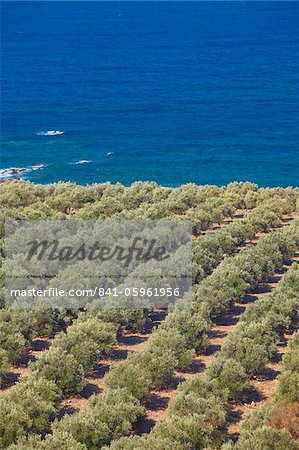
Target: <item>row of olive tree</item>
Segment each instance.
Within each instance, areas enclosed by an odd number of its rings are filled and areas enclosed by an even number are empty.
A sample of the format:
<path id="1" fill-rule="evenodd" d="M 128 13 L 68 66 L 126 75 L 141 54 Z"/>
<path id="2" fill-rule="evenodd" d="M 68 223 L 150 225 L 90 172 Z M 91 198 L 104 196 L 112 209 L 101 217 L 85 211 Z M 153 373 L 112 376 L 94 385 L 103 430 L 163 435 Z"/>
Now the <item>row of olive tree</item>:
<path id="1" fill-rule="evenodd" d="M 208 227 L 214 222 L 220 222 L 224 216 L 232 215 L 236 208 L 246 208 L 251 209 L 275 196 L 295 203 L 296 189 L 258 189 L 258 186 L 252 183 L 231 183 L 223 188 L 212 186 L 198 186 L 194 184 L 189 184 L 176 188 L 166 188 L 151 182 L 136 182 L 127 188 L 118 183 L 114 185 L 109 183 L 80 186 L 69 183 L 58 183 L 41 187 L 25 181 L 12 181 L 1 184 L 0 195 L 0 202 L 2 206 L 0 216 L 15 219 L 19 218 L 38 219 L 54 218 L 61 219 L 73 216 L 83 219 L 104 219 L 110 217 L 129 219 L 155 219 L 185 216 L 194 222 L 194 229 L 197 234 Z"/>
<path id="2" fill-rule="evenodd" d="M 291 225 L 283 229 L 268 234 L 260 239 L 257 244 L 241 250 L 237 255 L 226 258 L 211 275 L 194 288 L 194 310 L 211 318 L 216 317 L 242 298 L 246 293 L 255 288 L 268 277 L 275 273 L 275 268 L 280 269 L 282 265 L 294 252 L 298 242 L 298 232 L 299 222 L 295 219 Z"/>
<path id="3" fill-rule="evenodd" d="M 261 408 L 254 411 L 242 420 L 240 437 L 237 443 L 234 445 L 230 443 L 223 445 L 222 450 L 246 450 L 250 448 L 261 450 L 279 450 L 283 448 L 289 450 L 294 450 L 298 448 L 297 444 L 299 437 L 298 422 L 299 406 L 298 402 L 299 382 L 299 335 L 297 331 L 294 335 L 289 344 L 289 350 L 283 358 L 282 368 L 282 372 L 278 379 L 278 386 L 274 397 L 272 403 L 268 403 Z M 298 280 L 298 268 L 294 268 L 289 272 L 293 271 L 294 281 L 297 285 L 297 304 L 299 291 Z M 290 295 L 295 287 L 290 283 L 289 275 L 284 278 L 291 290 Z"/>
<path id="4" fill-rule="evenodd" d="M 33 205 L 35 210 L 41 209 L 46 215 L 51 211 L 66 213 L 71 209 L 78 210 L 85 208 L 86 215 L 93 214 L 92 207 L 99 208 L 98 213 L 107 216 L 125 210 L 135 210 L 143 205 L 170 203 L 166 208 L 168 213 L 183 213 L 190 208 L 195 207 L 209 199 L 218 197 L 224 193 L 230 198 L 238 199 L 239 207 L 252 209 L 265 200 L 270 198 L 275 194 L 282 198 L 294 200 L 299 191 L 291 188 L 258 189 L 257 185 L 249 182 L 231 183 L 221 188 L 211 185 L 200 186 L 190 183 L 177 188 L 162 187 L 153 182 L 135 182 L 129 187 L 125 187 L 119 183 L 115 184 L 107 183 L 95 184 L 88 186 L 82 186 L 69 183 L 61 182 L 45 186 L 37 185 L 21 180 L 13 180 L 2 184 L 0 194 L 1 203 L 4 207 L 13 208 L 27 208 Z"/>
<path id="5" fill-rule="evenodd" d="M 9 364 L 13 363 L 21 359 L 29 348 L 33 339 L 38 336 L 51 336 L 57 327 L 64 328 L 66 325 L 67 319 L 63 311 L 40 308 L 14 308 L 9 309 L 0 309 L 0 385 L 9 370 Z"/>
<path id="6" fill-rule="evenodd" d="M 95 318 L 80 318 L 68 327 L 66 332 L 63 331 L 55 336 L 50 350 L 46 351 L 40 356 L 36 362 L 30 364 L 30 368 L 37 376 L 41 376 L 54 382 L 62 392 L 80 392 L 83 388 L 85 384 L 85 374 L 94 367 L 95 363 L 101 358 L 109 354 L 112 347 L 116 342 L 116 334 L 117 326 L 111 323 L 102 322 Z"/>
<path id="7" fill-rule="evenodd" d="M 233 254 L 236 250 L 238 246 L 242 245 L 248 240 L 252 239 L 257 232 L 268 231 L 272 228 L 278 226 L 284 214 L 294 211 L 294 206 L 292 202 L 274 198 L 267 200 L 263 204 L 256 207 L 241 220 L 236 220 L 218 232 L 211 235 L 202 236 L 193 242 L 193 278 L 195 283 L 199 282 L 203 278 L 211 273 L 214 268 L 218 265 L 225 254 Z"/>

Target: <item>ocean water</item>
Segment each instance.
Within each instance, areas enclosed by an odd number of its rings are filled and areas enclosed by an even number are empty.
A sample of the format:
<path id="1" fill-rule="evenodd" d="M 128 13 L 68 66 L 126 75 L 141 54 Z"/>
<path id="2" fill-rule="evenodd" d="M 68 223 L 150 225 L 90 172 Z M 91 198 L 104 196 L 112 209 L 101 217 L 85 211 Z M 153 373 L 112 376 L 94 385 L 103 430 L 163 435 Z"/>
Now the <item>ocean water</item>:
<path id="1" fill-rule="evenodd" d="M 61 2 L 11 2 L 1 3 L 2 31 L 1 168 L 25 168 L 24 177 L 40 184 L 63 180 L 72 181 L 82 184 L 107 181 L 129 184 L 136 180 L 153 180 L 164 185 L 175 186 L 188 182 L 222 184 L 235 180 L 251 180 L 263 186 L 299 186 L 299 2 Z M 46 130 L 61 130 L 65 134 L 54 136 L 37 135 Z"/>

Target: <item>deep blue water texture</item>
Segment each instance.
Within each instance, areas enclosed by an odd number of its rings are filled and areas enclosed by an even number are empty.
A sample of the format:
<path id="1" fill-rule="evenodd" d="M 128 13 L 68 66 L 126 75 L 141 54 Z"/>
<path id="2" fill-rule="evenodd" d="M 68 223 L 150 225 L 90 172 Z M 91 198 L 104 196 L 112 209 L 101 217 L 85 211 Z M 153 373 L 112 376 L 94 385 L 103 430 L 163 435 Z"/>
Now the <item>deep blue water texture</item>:
<path id="1" fill-rule="evenodd" d="M 120 182 L 127 185 L 136 180 L 153 180 L 164 185 L 176 186 L 188 182 L 223 185 L 233 180 L 251 180 L 263 186 L 298 186 L 299 160 L 299 2 L 37 2 L 12 2 L 2 2 L 2 135 L 1 168 L 24 167 L 43 163 L 46 168 L 26 173 L 27 178 L 39 183 L 68 180 L 82 184 L 107 181 Z M 55 129 L 65 131 L 61 136 L 37 136 L 36 132 Z M 81 160 L 92 161 L 84 164 L 73 164 Z"/>

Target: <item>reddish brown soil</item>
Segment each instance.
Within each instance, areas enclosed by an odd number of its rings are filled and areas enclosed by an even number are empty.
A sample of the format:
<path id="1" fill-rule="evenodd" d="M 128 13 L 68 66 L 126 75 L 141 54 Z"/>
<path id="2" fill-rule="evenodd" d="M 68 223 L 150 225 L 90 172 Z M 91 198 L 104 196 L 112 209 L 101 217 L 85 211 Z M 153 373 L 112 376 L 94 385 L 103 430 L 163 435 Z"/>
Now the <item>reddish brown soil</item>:
<path id="1" fill-rule="evenodd" d="M 0 395 L 7 393 L 12 386 L 22 377 L 27 375 L 29 371 L 28 365 L 31 361 L 35 361 L 40 355 L 44 351 L 50 347 L 53 338 L 45 337 L 40 337 L 32 340 L 31 348 L 23 358 L 10 367 L 10 370 L 4 382 L 1 386 Z"/>

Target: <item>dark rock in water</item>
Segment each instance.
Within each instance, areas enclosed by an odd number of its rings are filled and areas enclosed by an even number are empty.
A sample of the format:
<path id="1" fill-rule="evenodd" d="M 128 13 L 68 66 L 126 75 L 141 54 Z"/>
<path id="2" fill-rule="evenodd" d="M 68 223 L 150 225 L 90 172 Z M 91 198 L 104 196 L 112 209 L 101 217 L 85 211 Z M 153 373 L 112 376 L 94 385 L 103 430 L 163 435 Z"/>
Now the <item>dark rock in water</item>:
<path id="1" fill-rule="evenodd" d="M 12 176 L 24 173 L 29 170 L 26 168 L 8 168 L 10 169 L 6 169 L 0 170 L 0 176 Z"/>
<path id="2" fill-rule="evenodd" d="M 37 164 L 39 165 L 28 166 L 30 167 L 14 168 L 16 167 L 4 169 L 0 169 L 0 178 L 2 178 L 13 177 L 17 175 L 21 175 L 28 172 L 35 170 L 41 169 L 45 167 L 43 164 Z"/>
<path id="3" fill-rule="evenodd" d="M 11 175 L 15 175 L 23 173 L 27 171 L 27 169 L 23 168 L 14 168 L 9 171 L 9 172 Z"/>

